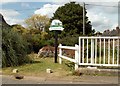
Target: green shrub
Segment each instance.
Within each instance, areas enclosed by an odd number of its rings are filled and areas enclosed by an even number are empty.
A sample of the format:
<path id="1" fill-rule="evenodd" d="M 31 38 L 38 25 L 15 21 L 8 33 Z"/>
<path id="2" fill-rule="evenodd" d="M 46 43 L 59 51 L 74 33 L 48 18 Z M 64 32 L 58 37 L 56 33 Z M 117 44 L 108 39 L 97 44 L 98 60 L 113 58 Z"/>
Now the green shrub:
<path id="1" fill-rule="evenodd" d="M 2 32 L 2 67 L 5 67 L 16 66 L 24 64 L 25 62 L 29 62 L 27 57 L 26 57 L 28 49 L 29 50 L 27 41 L 18 33 L 14 31 L 11 29 L 3 29 Z"/>

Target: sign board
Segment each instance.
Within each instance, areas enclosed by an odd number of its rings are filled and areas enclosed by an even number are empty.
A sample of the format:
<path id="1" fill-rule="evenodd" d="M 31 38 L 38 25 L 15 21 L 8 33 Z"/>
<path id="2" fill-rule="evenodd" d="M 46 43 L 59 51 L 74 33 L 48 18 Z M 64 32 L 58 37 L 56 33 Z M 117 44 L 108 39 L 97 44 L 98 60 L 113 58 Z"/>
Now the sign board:
<path id="1" fill-rule="evenodd" d="M 50 31 L 55 30 L 59 30 L 63 31 L 64 29 L 61 21 L 56 19 L 54 20 L 53 20 L 51 24 L 49 29 Z"/>

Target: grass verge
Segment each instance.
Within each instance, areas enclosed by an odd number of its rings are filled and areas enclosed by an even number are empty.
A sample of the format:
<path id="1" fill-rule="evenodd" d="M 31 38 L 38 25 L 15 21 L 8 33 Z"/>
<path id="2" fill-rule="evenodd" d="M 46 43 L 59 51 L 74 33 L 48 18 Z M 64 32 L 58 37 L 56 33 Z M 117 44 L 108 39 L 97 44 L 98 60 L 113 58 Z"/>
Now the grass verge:
<path id="1" fill-rule="evenodd" d="M 74 70 L 72 66 L 70 63 L 71 66 L 67 65 L 69 64 L 69 62 L 65 60 L 64 59 L 62 64 L 56 63 L 54 63 L 54 58 L 37 58 L 39 59 L 35 59 L 34 62 L 34 63 L 29 64 L 25 64 L 21 66 L 15 67 L 11 67 L 3 68 L 2 70 L 3 74 L 12 75 L 12 70 L 14 69 L 18 69 L 19 73 L 24 75 L 37 76 L 46 76 L 47 75 L 46 70 L 48 68 L 52 69 L 53 72 L 52 75 L 57 76 L 65 76 L 72 75 L 72 74 Z"/>

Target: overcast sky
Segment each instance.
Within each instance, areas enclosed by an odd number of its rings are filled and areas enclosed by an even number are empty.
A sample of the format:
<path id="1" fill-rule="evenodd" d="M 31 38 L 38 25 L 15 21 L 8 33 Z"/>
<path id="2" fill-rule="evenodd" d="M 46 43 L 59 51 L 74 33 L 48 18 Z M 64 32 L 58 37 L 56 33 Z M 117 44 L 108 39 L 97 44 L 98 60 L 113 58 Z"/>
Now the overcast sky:
<path id="1" fill-rule="evenodd" d="M 94 0 L 34 0 L 34 3 L 33 0 L 25 0 L 24 2 L 21 0 L 2 0 L 2 3 L 0 4 L 1 10 L 0 8 L 0 13 L 2 13 L 4 17 L 8 24 L 12 25 L 15 24 L 19 24 L 24 25 L 24 20 L 30 17 L 31 15 L 36 14 L 46 15 L 51 18 L 52 17 L 54 12 L 56 11 L 58 7 L 62 6 L 66 3 L 70 2 L 71 1 L 75 1 L 81 5 L 82 7 L 82 2 L 84 1 L 86 5 L 85 6 L 87 10 L 87 15 L 92 24 L 92 28 L 98 31 L 102 32 L 107 29 L 115 29 L 116 26 L 118 26 L 118 1 L 120 0 L 100 0 L 102 1 Z"/>

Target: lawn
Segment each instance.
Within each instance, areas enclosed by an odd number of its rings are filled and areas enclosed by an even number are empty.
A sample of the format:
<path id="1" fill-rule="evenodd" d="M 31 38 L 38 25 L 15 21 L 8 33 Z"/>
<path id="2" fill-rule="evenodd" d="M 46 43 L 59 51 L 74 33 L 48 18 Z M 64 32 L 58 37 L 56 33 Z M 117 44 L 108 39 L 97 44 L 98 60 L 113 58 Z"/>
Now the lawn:
<path id="1" fill-rule="evenodd" d="M 65 60 L 64 60 L 62 64 L 56 63 L 54 63 L 54 58 L 46 57 L 48 58 L 40 58 L 34 59 L 34 63 L 30 64 L 26 64 L 16 67 L 11 67 L 3 68 L 2 70 L 3 74 L 7 74 L 12 75 L 12 70 L 14 69 L 18 69 L 19 73 L 24 75 L 37 76 L 46 76 L 47 75 L 46 70 L 48 68 L 52 69 L 53 73 L 51 73 L 55 76 L 65 76 L 72 75 L 72 74 L 74 70 L 74 65 L 69 62 Z M 32 56 L 34 56 L 33 54 Z"/>

